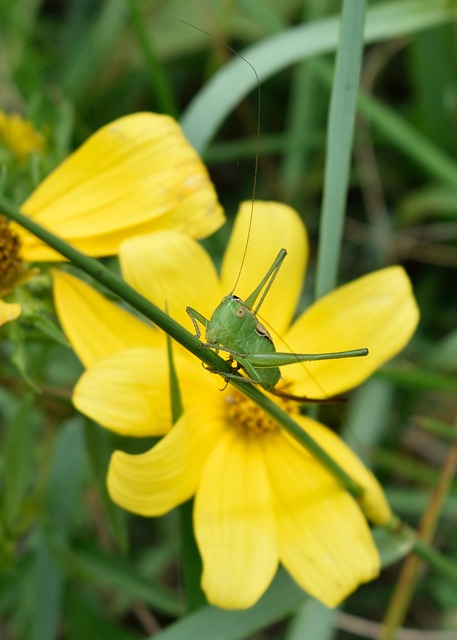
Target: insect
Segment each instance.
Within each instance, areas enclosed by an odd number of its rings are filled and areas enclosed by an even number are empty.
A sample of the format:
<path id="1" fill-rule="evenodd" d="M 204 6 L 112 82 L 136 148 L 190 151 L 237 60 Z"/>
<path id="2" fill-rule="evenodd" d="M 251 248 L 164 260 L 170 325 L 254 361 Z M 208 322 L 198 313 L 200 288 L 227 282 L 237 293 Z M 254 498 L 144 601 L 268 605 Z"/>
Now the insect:
<path id="1" fill-rule="evenodd" d="M 364 348 L 348 351 L 314 354 L 300 354 L 285 352 L 277 352 L 270 334 L 258 318 L 257 314 L 287 254 L 285 249 L 280 250 L 273 263 L 256 288 L 244 301 L 234 293 L 245 261 L 254 212 L 259 156 L 260 120 L 260 81 L 256 70 L 250 62 L 229 45 L 201 29 L 194 27 L 217 41 L 249 65 L 255 75 L 257 82 L 258 105 L 257 114 L 257 147 L 255 157 L 250 220 L 244 253 L 235 285 L 231 293 L 224 297 L 209 319 L 205 318 L 201 313 L 190 307 L 185 308 L 194 326 L 197 338 L 202 338 L 199 323 L 205 328 L 205 341 L 202 346 L 229 353 L 229 361 L 233 366 L 233 372 L 210 370 L 221 375 L 228 381 L 231 377 L 259 385 L 267 391 L 277 396 L 304 402 L 322 403 L 335 401 L 328 398 L 316 399 L 290 394 L 275 387 L 281 379 L 280 366 L 319 360 L 359 357 L 368 355 L 368 349 Z M 239 376 L 239 369 L 244 371 L 246 376 Z"/>
<path id="2" fill-rule="evenodd" d="M 284 352 L 277 352 L 270 334 L 257 318 L 257 313 L 267 294 L 287 254 L 286 249 L 281 249 L 273 263 L 257 287 L 244 301 L 232 292 L 224 297 L 209 319 L 191 307 L 185 308 L 192 321 L 198 338 L 202 338 L 198 322 L 205 328 L 205 341 L 203 345 L 229 354 L 229 360 L 233 365 L 233 373 L 211 370 L 227 379 L 236 377 L 249 383 L 255 383 L 274 395 L 303 402 L 328 402 L 330 399 L 314 399 L 302 396 L 295 396 L 275 387 L 281 379 L 280 366 L 318 360 L 359 357 L 368 355 L 368 349 L 364 348 L 346 351 L 315 354 L 300 354 Z M 238 372 L 241 368 L 248 376 L 239 377 Z M 255 303 L 260 296 L 259 303 Z"/>

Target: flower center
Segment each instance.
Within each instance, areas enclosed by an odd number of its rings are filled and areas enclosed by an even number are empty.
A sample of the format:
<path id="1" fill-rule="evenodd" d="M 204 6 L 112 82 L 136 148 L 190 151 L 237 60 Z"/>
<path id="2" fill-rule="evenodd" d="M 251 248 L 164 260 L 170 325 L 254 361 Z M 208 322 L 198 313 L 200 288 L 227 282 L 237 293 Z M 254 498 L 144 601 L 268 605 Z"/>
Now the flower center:
<path id="1" fill-rule="evenodd" d="M 227 421 L 232 425 L 238 428 L 242 428 L 260 435 L 279 430 L 280 426 L 259 407 L 235 388 L 230 388 L 225 397 Z M 290 414 L 298 413 L 298 404 L 290 400 L 281 400 L 277 403 L 280 404 L 285 411 Z"/>
<path id="2" fill-rule="evenodd" d="M 21 244 L 18 236 L 10 229 L 8 221 L 4 216 L 0 215 L 0 294 L 4 293 L 10 289 L 21 273 L 23 265 L 20 253 Z"/>

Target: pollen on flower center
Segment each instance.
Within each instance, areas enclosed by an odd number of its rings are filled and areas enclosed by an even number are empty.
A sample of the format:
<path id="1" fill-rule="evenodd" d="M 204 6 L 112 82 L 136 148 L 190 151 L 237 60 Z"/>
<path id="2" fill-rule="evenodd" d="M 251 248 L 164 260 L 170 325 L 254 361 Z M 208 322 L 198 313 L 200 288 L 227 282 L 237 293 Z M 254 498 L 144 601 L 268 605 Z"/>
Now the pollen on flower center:
<path id="1" fill-rule="evenodd" d="M 18 278 L 22 271 L 23 263 L 20 254 L 21 246 L 19 238 L 10 228 L 7 220 L 4 216 L 0 215 L 0 294 L 7 292 Z"/>
<path id="2" fill-rule="evenodd" d="M 260 435 L 270 432 L 279 430 L 280 426 L 259 407 L 248 398 L 236 389 L 230 388 L 225 397 L 227 422 L 233 426 L 238 428 L 245 429 Z M 285 400 L 281 402 L 285 411 L 289 413 L 294 413 L 298 410 L 296 404 L 289 401 Z"/>

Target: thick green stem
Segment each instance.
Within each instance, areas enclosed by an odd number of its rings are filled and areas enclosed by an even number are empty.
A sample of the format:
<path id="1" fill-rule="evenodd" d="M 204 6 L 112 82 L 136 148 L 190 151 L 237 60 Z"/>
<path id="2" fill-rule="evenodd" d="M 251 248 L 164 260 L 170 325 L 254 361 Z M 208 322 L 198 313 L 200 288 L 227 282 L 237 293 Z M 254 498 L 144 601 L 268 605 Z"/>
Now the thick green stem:
<path id="1" fill-rule="evenodd" d="M 232 366 L 210 349 L 202 347 L 202 343 L 197 338 L 160 309 L 132 288 L 118 276 L 96 260 L 85 255 L 20 212 L 17 207 L 0 195 L 0 211 L 9 218 L 15 221 L 113 292 L 150 320 L 212 369 L 221 372 L 233 373 Z M 363 489 L 289 416 L 257 388 L 243 381 L 241 375 L 239 379 L 230 379 L 230 383 L 250 398 L 285 429 L 288 433 L 298 441 L 324 465 L 353 497 L 362 497 Z"/>

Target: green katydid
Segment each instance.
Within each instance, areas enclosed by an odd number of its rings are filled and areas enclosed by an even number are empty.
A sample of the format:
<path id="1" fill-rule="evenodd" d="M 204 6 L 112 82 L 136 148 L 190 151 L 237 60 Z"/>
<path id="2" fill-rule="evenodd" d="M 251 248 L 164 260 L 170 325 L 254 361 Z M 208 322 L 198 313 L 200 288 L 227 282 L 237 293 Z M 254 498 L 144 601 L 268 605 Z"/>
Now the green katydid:
<path id="1" fill-rule="evenodd" d="M 281 377 L 279 367 L 300 362 L 366 356 L 369 349 L 363 348 L 349 351 L 314 354 L 299 354 L 284 352 L 277 352 L 269 332 L 259 321 L 256 315 L 272 284 L 287 253 L 285 249 L 281 249 L 273 263 L 259 284 L 244 302 L 232 292 L 224 298 L 215 310 L 209 320 L 190 306 L 186 310 L 194 325 L 197 337 L 201 338 L 201 331 L 197 323 L 201 323 L 205 329 L 205 339 L 204 346 L 213 348 L 217 351 L 227 352 L 230 356 L 229 360 L 236 362 L 232 373 L 214 371 L 227 379 L 235 377 L 242 379 L 249 383 L 256 383 L 269 392 L 281 397 L 307 402 L 328 402 L 328 399 L 320 400 L 292 395 L 275 388 Z M 241 368 L 249 377 L 242 377 L 236 372 Z M 259 302 L 254 306 L 263 289 Z"/>
<path id="2" fill-rule="evenodd" d="M 276 388 L 281 376 L 279 367 L 292 364 L 319 360 L 348 358 L 368 355 L 368 349 L 364 348 L 339 352 L 315 354 L 300 354 L 276 351 L 272 338 L 266 328 L 261 324 L 256 315 L 266 296 L 287 254 L 286 249 L 281 249 L 273 263 L 259 284 L 244 302 L 234 293 L 246 256 L 254 209 L 258 169 L 260 128 L 260 81 L 256 70 L 253 65 L 236 50 L 204 30 L 182 21 L 186 24 L 202 32 L 220 43 L 246 63 L 256 76 L 258 93 L 257 124 L 257 147 L 255 157 L 251 210 L 251 221 L 249 225 L 245 249 L 235 287 L 230 294 L 223 298 L 209 320 L 199 312 L 190 307 L 185 308 L 194 326 L 197 338 L 202 338 L 198 322 L 205 328 L 205 341 L 202 346 L 229 353 L 229 362 L 236 361 L 232 373 L 213 371 L 220 374 L 227 380 L 235 377 L 250 383 L 258 384 L 267 391 L 277 396 L 304 402 L 322 403 L 332 401 L 328 399 L 316 399 L 295 396 Z M 240 368 L 246 373 L 248 377 L 237 374 Z M 264 288 L 264 290 L 256 306 L 256 301 Z"/>

